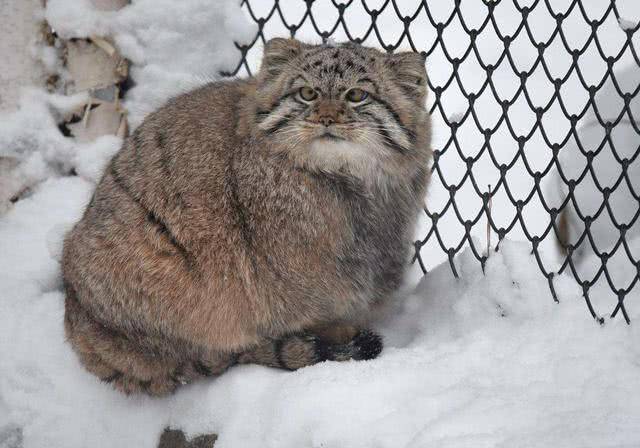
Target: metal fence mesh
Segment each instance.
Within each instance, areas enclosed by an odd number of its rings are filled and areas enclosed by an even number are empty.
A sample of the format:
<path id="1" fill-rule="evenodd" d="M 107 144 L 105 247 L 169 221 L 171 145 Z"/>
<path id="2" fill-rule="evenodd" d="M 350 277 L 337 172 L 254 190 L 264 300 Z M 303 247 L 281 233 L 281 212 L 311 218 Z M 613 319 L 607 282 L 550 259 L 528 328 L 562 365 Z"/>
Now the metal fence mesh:
<path id="1" fill-rule="evenodd" d="M 506 236 L 528 241 L 555 300 L 554 276 L 569 271 L 581 287 L 590 315 L 604 323 L 603 313 L 614 317 L 620 313 L 630 322 L 624 300 L 640 279 L 640 251 L 630 243 L 632 234 L 640 233 L 640 130 L 634 115 L 640 87 L 640 60 L 633 45 L 639 25 L 625 20 L 616 1 L 516 1 L 431 1 L 387 1 L 242 0 L 243 8 L 258 27 L 253 41 L 236 45 L 240 52 L 238 67 L 227 75 L 250 74 L 261 45 L 270 37 L 288 35 L 294 37 L 345 40 L 379 47 L 390 52 L 400 48 L 421 52 L 426 58 L 431 88 L 429 107 L 439 136 L 434 142 L 432 189 L 441 192 L 426 202 L 424 233 L 416 242 L 414 260 L 426 274 L 425 253 L 439 252 L 449 263 L 456 278 L 455 255 L 468 246 L 483 268 L 492 250 L 491 234 L 498 245 Z M 607 285 L 608 300 L 592 297 L 595 285 Z M 625 277 L 609 268 L 613 259 L 629 268 Z M 561 248 L 554 257 L 545 256 L 543 248 Z"/>

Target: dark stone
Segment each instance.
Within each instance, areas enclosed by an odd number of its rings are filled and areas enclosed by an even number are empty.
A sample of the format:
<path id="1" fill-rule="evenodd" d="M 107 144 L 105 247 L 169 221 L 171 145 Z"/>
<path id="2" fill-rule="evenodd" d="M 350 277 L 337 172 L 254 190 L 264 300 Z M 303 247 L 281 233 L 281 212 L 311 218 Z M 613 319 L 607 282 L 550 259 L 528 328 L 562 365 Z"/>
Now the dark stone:
<path id="1" fill-rule="evenodd" d="M 183 431 L 166 427 L 162 434 L 159 441 L 158 448 L 213 448 L 217 438 L 217 434 L 206 434 L 195 437 L 191 440 L 187 440 Z"/>

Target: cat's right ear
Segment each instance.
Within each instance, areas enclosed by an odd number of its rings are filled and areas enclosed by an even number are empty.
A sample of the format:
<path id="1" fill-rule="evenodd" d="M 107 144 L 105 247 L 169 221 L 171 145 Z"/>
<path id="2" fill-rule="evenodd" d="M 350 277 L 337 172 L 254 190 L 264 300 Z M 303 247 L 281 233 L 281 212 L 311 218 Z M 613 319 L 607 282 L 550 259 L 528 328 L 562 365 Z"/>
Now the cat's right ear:
<path id="1" fill-rule="evenodd" d="M 286 66 L 290 62 L 301 53 L 303 44 L 299 41 L 294 39 L 278 38 L 273 38 L 265 44 L 261 70 L 266 78 L 272 78 L 278 76 Z"/>

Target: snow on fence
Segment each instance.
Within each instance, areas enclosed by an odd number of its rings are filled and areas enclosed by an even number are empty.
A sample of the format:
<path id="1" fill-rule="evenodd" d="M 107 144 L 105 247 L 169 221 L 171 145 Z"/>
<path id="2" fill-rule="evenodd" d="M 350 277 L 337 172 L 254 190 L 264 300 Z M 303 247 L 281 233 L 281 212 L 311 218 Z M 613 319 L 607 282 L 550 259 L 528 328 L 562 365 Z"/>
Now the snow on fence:
<path id="1" fill-rule="evenodd" d="M 640 7 L 637 2 L 572 0 L 552 2 L 548 0 L 404 1 L 395 0 L 327 1 L 244 0 L 241 5 L 258 29 L 252 42 L 237 45 L 240 55 L 237 67 L 225 75 L 252 74 L 258 64 L 261 46 L 268 37 L 290 35 L 309 41 L 348 40 L 392 51 L 410 49 L 425 55 L 432 93 L 428 103 L 434 122 L 434 158 L 431 190 L 426 200 L 424 221 L 416 240 L 414 260 L 423 273 L 446 259 L 457 278 L 454 257 L 468 246 L 482 266 L 504 238 L 528 240 L 541 272 L 546 277 L 555 301 L 554 276 L 565 271 L 571 273 L 582 287 L 585 302 L 592 316 L 603 324 L 603 313 L 628 317 L 624 300 L 640 279 L 640 252 L 628 240 L 640 231 L 640 131 L 636 117 L 640 110 L 640 61 L 637 54 Z M 590 290 L 599 281 L 610 285 L 611 297 L 590 297 Z M 607 268 L 614 258 L 630 264 L 632 274 L 615 272 Z"/>

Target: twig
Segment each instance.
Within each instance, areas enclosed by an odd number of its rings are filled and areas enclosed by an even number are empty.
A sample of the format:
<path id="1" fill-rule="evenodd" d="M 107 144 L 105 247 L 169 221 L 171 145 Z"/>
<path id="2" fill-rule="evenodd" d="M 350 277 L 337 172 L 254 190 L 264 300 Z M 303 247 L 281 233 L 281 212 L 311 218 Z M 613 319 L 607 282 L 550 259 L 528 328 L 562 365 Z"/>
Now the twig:
<path id="1" fill-rule="evenodd" d="M 487 238 L 486 236 L 487 242 L 487 259 L 490 255 L 491 239 L 491 227 L 490 222 L 492 205 L 491 184 L 488 185 L 488 190 L 489 198 L 487 206 L 487 221 L 486 232 Z"/>

